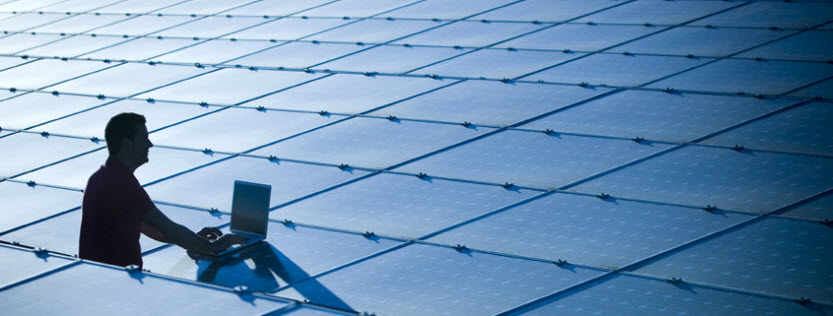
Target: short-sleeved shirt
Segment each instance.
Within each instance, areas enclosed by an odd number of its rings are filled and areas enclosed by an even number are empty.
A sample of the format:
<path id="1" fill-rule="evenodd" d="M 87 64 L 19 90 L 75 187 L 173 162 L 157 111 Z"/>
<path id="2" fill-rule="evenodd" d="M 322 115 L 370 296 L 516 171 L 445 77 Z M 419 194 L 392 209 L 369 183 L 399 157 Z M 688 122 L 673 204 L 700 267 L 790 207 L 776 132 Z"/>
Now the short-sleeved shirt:
<path id="1" fill-rule="evenodd" d="M 87 183 L 83 198 L 81 231 L 79 241 L 79 258 L 123 266 L 135 264 L 142 266 L 141 250 L 139 239 L 144 216 L 155 207 L 149 196 L 129 169 L 122 163 L 113 157 L 109 157 L 105 164 L 90 177 Z"/>

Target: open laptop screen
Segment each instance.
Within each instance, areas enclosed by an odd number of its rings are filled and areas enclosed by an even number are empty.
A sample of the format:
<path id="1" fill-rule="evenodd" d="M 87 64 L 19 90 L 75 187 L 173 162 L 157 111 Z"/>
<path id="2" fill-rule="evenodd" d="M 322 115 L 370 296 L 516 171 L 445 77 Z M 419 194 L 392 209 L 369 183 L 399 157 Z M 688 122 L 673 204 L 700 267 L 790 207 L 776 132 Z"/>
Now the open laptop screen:
<path id="1" fill-rule="evenodd" d="M 262 184 L 253 183 L 242 181 L 235 181 L 232 205 L 231 229 L 234 231 L 245 232 L 260 235 L 265 235 L 267 230 L 268 218 L 268 214 L 271 192 L 271 186 Z"/>

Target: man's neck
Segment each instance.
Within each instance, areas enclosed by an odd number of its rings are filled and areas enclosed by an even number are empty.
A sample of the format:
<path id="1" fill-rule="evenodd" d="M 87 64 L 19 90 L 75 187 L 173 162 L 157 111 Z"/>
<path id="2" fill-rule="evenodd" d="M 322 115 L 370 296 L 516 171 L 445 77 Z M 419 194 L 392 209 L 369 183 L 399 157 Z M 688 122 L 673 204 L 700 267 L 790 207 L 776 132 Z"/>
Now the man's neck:
<path id="1" fill-rule="evenodd" d="M 113 156 L 112 157 L 121 163 L 129 170 L 131 174 L 135 172 L 135 171 L 139 166 L 139 165 L 135 163 L 130 159 L 129 159 L 123 155 L 118 154 Z"/>

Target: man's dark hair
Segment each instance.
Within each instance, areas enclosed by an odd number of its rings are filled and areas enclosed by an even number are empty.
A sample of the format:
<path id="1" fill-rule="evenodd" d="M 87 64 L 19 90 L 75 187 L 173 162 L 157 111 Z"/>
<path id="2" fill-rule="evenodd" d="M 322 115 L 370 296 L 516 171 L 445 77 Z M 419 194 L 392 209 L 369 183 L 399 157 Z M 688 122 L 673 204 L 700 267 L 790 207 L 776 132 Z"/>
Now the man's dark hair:
<path id="1" fill-rule="evenodd" d="M 105 128 L 105 138 L 110 155 L 114 155 L 119 152 L 121 145 L 121 140 L 126 139 L 131 139 L 141 126 L 145 124 L 146 120 L 144 116 L 136 113 L 121 113 L 111 118 Z"/>

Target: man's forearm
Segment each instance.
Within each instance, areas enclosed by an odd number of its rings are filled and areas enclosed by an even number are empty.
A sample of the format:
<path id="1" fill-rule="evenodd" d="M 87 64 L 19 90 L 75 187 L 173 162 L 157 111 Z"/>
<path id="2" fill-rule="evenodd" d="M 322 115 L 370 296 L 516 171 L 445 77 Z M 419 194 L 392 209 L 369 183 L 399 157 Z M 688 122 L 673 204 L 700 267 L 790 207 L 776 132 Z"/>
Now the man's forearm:
<path id="1" fill-rule="evenodd" d="M 173 243 L 188 250 L 203 252 L 218 252 L 224 250 L 231 245 L 224 245 L 224 243 L 220 241 L 216 242 L 212 242 L 198 235 L 184 226 L 174 223 L 171 228 L 171 232 L 173 236 L 165 236 Z"/>

